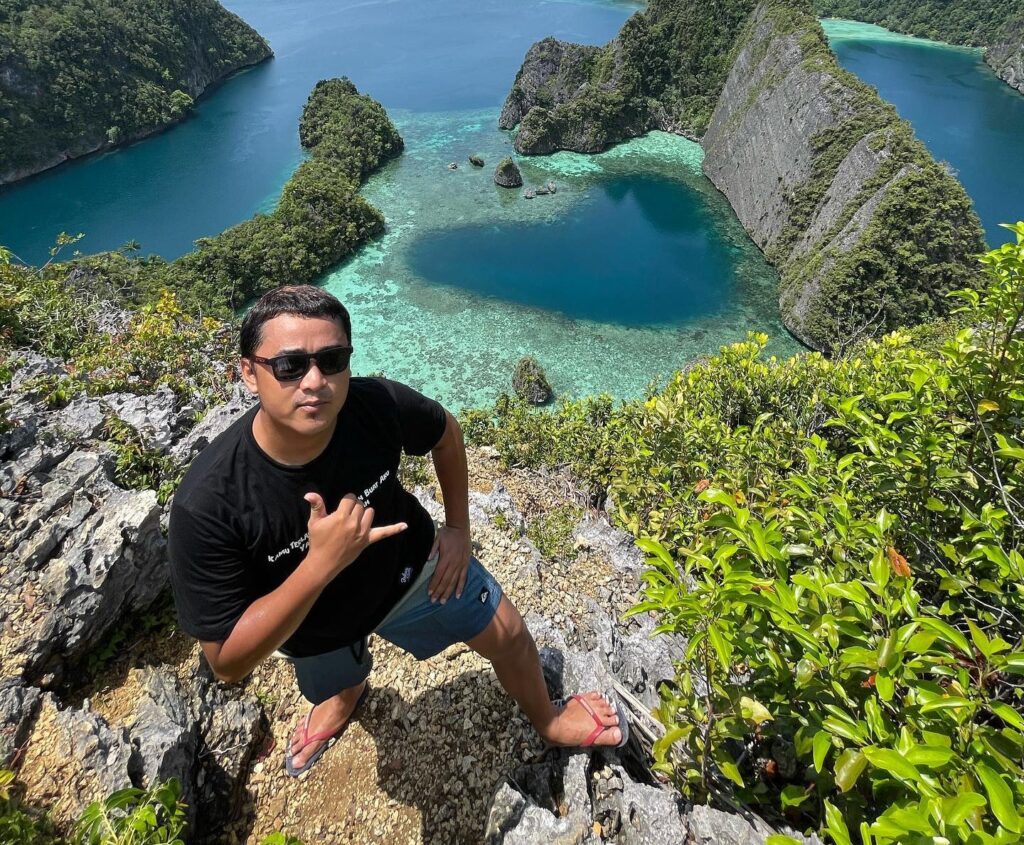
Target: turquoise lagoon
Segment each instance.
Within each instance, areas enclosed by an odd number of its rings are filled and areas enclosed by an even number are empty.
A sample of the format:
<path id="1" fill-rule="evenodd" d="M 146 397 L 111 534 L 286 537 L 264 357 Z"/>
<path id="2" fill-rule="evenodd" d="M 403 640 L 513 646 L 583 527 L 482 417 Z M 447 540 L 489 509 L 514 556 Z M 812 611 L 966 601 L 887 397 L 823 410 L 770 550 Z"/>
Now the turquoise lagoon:
<path id="1" fill-rule="evenodd" d="M 821 22 L 842 66 L 878 89 L 881 96 L 895 106 L 938 160 L 947 161 L 974 201 L 991 245 L 1002 244 L 1010 235 L 998 225 L 1024 218 L 1024 168 L 1021 164 L 1024 139 L 1024 97 L 997 78 L 983 60 L 981 51 L 893 33 L 877 26 L 849 21 L 828 19 Z"/>
<path id="2" fill-rule="evenodd" d="M 523 354 L 536 354 L 562 396 L 606 391 L 620 397 L 640 396 L 648 384 L 752 330 L 768 331 L 779 354 L 796 349 L 777 318 L 777 279 L 722 198 L 701 173 L 699 145 L 657 132 L 594 157 L 567 154 L 520 160 L 527 185 L 554 180 L 558 193 L 528 200 L 519 191 L 498 189 L 491 180 L 494 164 L 511 151 L 509 134 L 496 130 L 498 111 L 528 46 L 545 35 L 586 43 L 606 43 L 641 4 L 619 0 L 433 0 L 429 4 L 410 0 L 227 0 L 226 4 L 268 37 L 277 58 L 230 80 L 200 103 L 194 116 L 177 128 L 113 153 L 73 163 L 0 193 L 0 240 L 27 261 L 41 262 L 58 231 L 85 232 L 82 249 L 97 252 L 137 239 L 144 250 L 172 258 L 188 250 L 194 239 L 215 233 L 275 204 L 281 188 L 301 158 L 296 129 L 302 105 L 317 79 L 344 74 L 385 105 L 406 140 L 406 153 L 370 178 L 364 193 L 387 216 L 388 232 L 322 281 L 354 311 L 355 373 L 383 371 L 435 395 L 454 408 L 482 404 L 508 388 L 513 363 Z M 467 162 L 469 153 L 481 153 L 488 165 L 477 171 Z"/>

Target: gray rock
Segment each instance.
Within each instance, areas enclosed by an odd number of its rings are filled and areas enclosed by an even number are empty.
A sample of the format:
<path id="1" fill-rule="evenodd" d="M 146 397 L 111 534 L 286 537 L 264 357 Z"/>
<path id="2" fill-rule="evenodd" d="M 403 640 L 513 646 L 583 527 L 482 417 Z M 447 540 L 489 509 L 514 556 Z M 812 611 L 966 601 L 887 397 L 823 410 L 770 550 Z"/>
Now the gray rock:
<path id="1" fill-rule="evenodd" d="M 500 515 L 508 527 L 521 536 L 525 532 L 526 522 L 523 516 L 516 507 L 512 498 L 504 486 L 499 482 L 494 485 L 490 493 L 485 495 L 474 491 L 470 492 L 469 496 L 471 523 L 483 520 L 493 520 L 495 516 Z"/>
<path id="2" fill-rule="evenodd" d="M 601 824 L 605 839 L 628 845 L 662 845 L 666 843 L 682 843 L 686 841 L 687 831 L 681 815 L 682 804 L 681 797 L 674 791 L 635 782 L 621 767 L 613 766 L 613 777 L 599 782 L 595 788 L 594 819 Z"/>
<path id="3" fill-rule="evenodd" d="M 30 725 L 40 701 L 40 693 L 38 689 L 27 686 L 18 678 L 5 678 L 0 681 L 0 769 L 10 766 L 17 751 L 27 739 Z"/>
<path id="4" fill-rule="evenodd" d="M 193 815 L 192 777 L 198 745 L 197 726 L 178 680 L 167 671 L 152 670 L 144 682 L 144 692 L 135 710 L 131 736 L 138 751 L 137 771 L 141 777 L 141 784 L 145 789 L 174 777 L 182 784 L 182 800 L 189 805 L 189 814 Z"/>
<path id="5" fill-rule="evenodd" d="M 858 299 L 858 276 L 843 261 L 855 249 L 890 249 L 892 243 L 917 236 L 894 227 L 890 218 L 875 226 L 883 208 L 902 201 L 904 191 L 920 189 L 915 175 L 927 168 L 928 179 L 962 201 L 955 226 L 961 241 L 965 266 L 977 226 L 970 218 L 969 203 L 958 182 L 903 141 L 891 114 L 879 101 L 876 108 L 863 102 L 864 93 L 847 82 L 832 56 L 808 52 L 808 44 L 815 51 L 822 37 L 817 21 L 794 11 L 797 26 L 781 25 L 774 11 L 762 2 L 754 11 L 702 142 L 705 150 L 704 172 L 730 202 L 745 230 L 780 270 L 780 310 L 786 327 L 812 348 L 831 350 L 852 334 L 865 330 L 866 317 L 848 304 Z M 929 310 L 919 303 L 930 299 L 941 313 L 949 285 L 959 285 L 960 271 L 947 250 L 933 255 L 938 272 L 899 279 L 900 290 L 873 289 L 879 330 L 916 321 Z M 794 238 L 789 224 L 802 190 L 817 184 L 822 134 L 852 123 L 860 127 L 843 159 L 829 176 L 823 193 Z M 906 225 L 922 225 L 918 218 Z"/>
<path id="6" fill-rule="evenodd" d="M 485 162 L 483 158 L 478 155 L 474 154 L 469 156 L 468 160 L 474 167 L 481 168 L 485 166 Z"/>
<path id="7" fill-rule="evenodd" d="M 499 186 L 509 188 L 514 188 L 522 186 L 523 182 L 519 168 L 511 158 L 504 158 L 497 166 L 494 175 L 494 182 Z"/>
<path id="8" fill-rule="evenodd" d="M 236 817 L 245 794 L 245 782 L 251 759 L 268 731 L 261 706 L 254 697 L 235 688 L 226 688 L 214 679 L 207 664 L 202 661 L 194 672 L 189 686 L 192 692 L 192 706 L 199 736 L 199 751 L 196 763 L 195 787 L 196 803 L 196 830 L 216 832 L 224 819 Z"/>
<path id="9" fill-rule="evenodd" d="M 578 548 L 596 551 L 612 564 L 615 570 L 637 580 L 644 569 L 644 555 L 637 547 L 634 538 L 626 532 L 613 527 L 604 515 L 596 516 L 588 513 L 573 530 L 574 545 Z"/>
<path id="10" fill-rule="evenodd" d="M 693 807 L 685 819 L 686 828 L 688 837 L 687 842 L 696 845 L 764 845 L 766 838 L 774 832 L 758 820 L 748 820 L 738 815 L 726 813 L 703 805 L 698 805 Z"/>
<path id="11" fill-rule="evenodd" d="M 88 772 L 96 781 L 98 795 L 79 794 L 76 799 L 79 811 L 90 801 L 126 787 L 133 786 L 132 774 L 137 771 L 138 759 L 126 730 L 113 728 L 102 718 L 86 709 L 81 710 L 70 708 L 62 710 L 57 709 L 54 720 L 54 728 L 57 734 L 57 746 L 79 771 Z M 46 696 L 50 705 L 57 708 L 56 700 L 48 692 Z"/>
<path id="12" fill-rule="evenodd" d="M 137 432 L 147 448 L 166 451 L 174 441 L 176 433 L 183 421 L 177 413 L 176 399 L 169 387 L 162 385 L 153 394 L 139 395 L 123 393 L 109 394 L 102 397 L 102 403 Z"/>
<path id="13" fill-rule="evenodd" d="M 13 393 L 22 392 L 25 383 L 39 376 L 48 375 L 61 375 L 66 373 L 63 363 L 58 359 L 50 358 L 28 349 L 17 351 L 16 356 L 18 365 L 12 375 L 8 389 Z"/>
<path id="14" fill-rule="evenodd" d="M 160 508 L 152 491 L 129 492 L 115 488 L 91 515 L 84 520 L 62 545 L 58 555 L 47 560 L 38 580 L 40 608 L 24 626 L 16 629 L 11 638 L 28 677 L 41 678 L 46 686 L 54 681 L 64 661 L 77 659 L 104 635 L 124 614 L 147 608 L 166 586 L 165 541 L 159 529 Z"/>
<path id="15" fill-rule="evenodd" d="M 192 459 L 239 417 L 251 408 L 257 401 L 242 384 L 237 383 L 233 394 L 228 402 L 210 409 L 199 423 L 170 450 L 171 457 L 180 464 L 190 463 Z"/>

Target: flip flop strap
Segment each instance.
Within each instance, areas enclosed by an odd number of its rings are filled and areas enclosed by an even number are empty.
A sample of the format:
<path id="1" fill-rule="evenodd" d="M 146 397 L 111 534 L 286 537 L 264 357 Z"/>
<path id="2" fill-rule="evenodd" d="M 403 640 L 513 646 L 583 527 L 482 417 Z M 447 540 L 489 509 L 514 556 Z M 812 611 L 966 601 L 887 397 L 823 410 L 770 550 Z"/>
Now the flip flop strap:
<path id="1" fill-rule="evenodd" d="M 578 702 L 582 706 L 595 722 L 595 726 L 593 730 L 581 744 L 582 748 L 592 746 L 597 739 L 607 728 L 589 703 L 582 695 L 575 694 L 570 697 Z"/>

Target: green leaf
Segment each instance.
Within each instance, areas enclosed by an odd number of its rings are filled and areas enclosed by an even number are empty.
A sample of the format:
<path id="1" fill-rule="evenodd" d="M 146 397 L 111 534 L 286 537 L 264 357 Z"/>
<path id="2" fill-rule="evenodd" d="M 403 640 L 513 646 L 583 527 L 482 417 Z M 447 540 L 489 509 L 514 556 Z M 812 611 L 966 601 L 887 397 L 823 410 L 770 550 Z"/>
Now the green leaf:
<path id="1" fill-rule="evenodd" d="M 942 621 L 931 617 L 923 617 L 917 620 L 922 626 L 931 630 L 948 643 L 956 647 L 962 654 L 970 656 L 972 651 L 966 638 L 956 629 Z"/>
<path id="2" fill-rule="evenodd" d="M 716 762 L 723 775 L 740 787 L 744 786 L 743 780 L 738 768 L 734 762 L 723 757 L 716 758 Z"/>
<path id="3" fill-rule="evenodd" d="M 1014 804 L 1013 794 L 1000 775 L 983 763 L 977 763 L 975 770 L 983 785 L 987 794 L 992 811 L 999 823 L 1012 832 L 1021 833 L 1021 821 Z"/>
<path id="4" fill-rule="evenodd" d="M 841 792 L 846 792 L 852 788 L 868 764 L 868 760 L 860 750 L 851 748 L 846 748 L 835 762 L 835 781 Z"/>
<path id="5" fill-rule="evenodd" d="M 974 703 L 964 698 L 956 696 L 942 696 L 925 703 L 920 709 L 921 714 L 947 709 L 958 709 L 966 707 L 975 708 Z"/>
<path id="6" fill-rule="evenodd" d="M 826 756 L 832 745 L 832 738 L 830 733 L 824 730 L 819 730 L 814 736 L 812 745 L 813 749 L 813 760 L 815 769 L 820 773 L 822 770 Z"/>
<path id="7" fill-rule="evenodd" d="M 921 778 L 917 768 L 900 754 L 892 749 L 881 748 L 876 746 L 870 746 L 863 749 L 863 753 L 874 767 L 889 773 L 901 779 L 919 782 Z"/>
<path id="8" fill-rule="evenodd" d="M 802 845 L 801 841 L 785 835 L 779 834 L 771 834 L 765 841 L 765 845 Z"/>
<path id="9" fill-rule="evenodd" d="M 915 766 L 925 766 L 931 768 L 941 768 L 953 758 L 954 753 L 949 747 L 924 745 L 914 745 L 906 753 L 906 759 Z"/>
<path id="10" fill-rule="evenodd" d="M 797 785 L 789 785 L 782 790 L 781 797 L 781 806 L 783 810 L 792 807 L 798 806 L 808 799 L 811 793 L 805 788 Z"/>
<path id="11" fill-rule="evenodd" d="M 830 801 L 824 800 L 826 827 L 830 835 L 837 845 L 852 845 L 848 828 L 839 810 Z"/>
<path id="12" fill-rule="evenodd" d="M 772 714 L 759 702 L 747 696 L 740 697 L 740 705 L 742 717 L 746 720 L 753 722 L 757 725 L 760 725 L 767 721 L 771 721 L 773 718 Z"/>
<path id="13" fill-rule="evenodd" d="M 986 806 L 986 801 L 984 797 L 974 792 L 967 792 L 959 795 L 954 798 L 948 798 L 942 799 L 940 812 L 943 821 L 947 826 L 956 827 L 962 824 L 977 808 Z"/>
<path id="14" fill-rule="evenodd" d="M 998 702 L 989 704 L 990 710 L 1006 723 L 1024 732 L 1024 717 L 1013 708 L 1005 703 Z"/>
<path id="15" fill-rule="evenodd" d="M 883 701 L 888 702 L 892 700 L 894 693 L 894 683 L 887 671 L 879 671 L 875 676 L 875 687 L 879 696 Z"/>
<path id="16" fill-rule="evenodd" d="M 727 673 L 731 667 L 731 649 L 722 635 L 720 630 L 716 624 L 711 624 L 708 629 L 708 636 L 721 665 Z"/>

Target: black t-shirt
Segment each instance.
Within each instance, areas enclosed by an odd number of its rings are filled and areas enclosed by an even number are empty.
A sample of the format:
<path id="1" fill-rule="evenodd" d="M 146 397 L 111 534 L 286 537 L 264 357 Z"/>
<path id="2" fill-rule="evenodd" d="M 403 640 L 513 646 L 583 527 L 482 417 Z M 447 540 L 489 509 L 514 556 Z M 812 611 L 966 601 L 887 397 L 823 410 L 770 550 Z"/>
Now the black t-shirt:
<path id="1" fill-rule="evenodd" d="M 384 379 L 353 377 L 330 442 L 317 459 L 293 468 L 274 461 L 259 448 L 251 431 L 258 406 L 243 415 L 196 457 L 175 495 L 170 516 L 169 547 L 171 581 L 181 628 L 202 641 L 223 641 L 252 602 L 280 586 L 307 555 L 309 506 L 302 497 L 309 492 L 319 492 L 329 513 L 335 510 L 344 494 L 353 493 L 374 510 L 374 526 L 406 522 L 408 530 L 368 546 L 359 557 L 328 584 L 283 649 L 295 656 L 315 655 L 354 643 L 374 629 L 407 590 L 423 567 L 433 541 L 433 522 L 416 498 L 402 488 L 397 474 L 401 452 L 423 456 L 441 440 L 447 420 L 442 406 L 404 385 Z"/>

